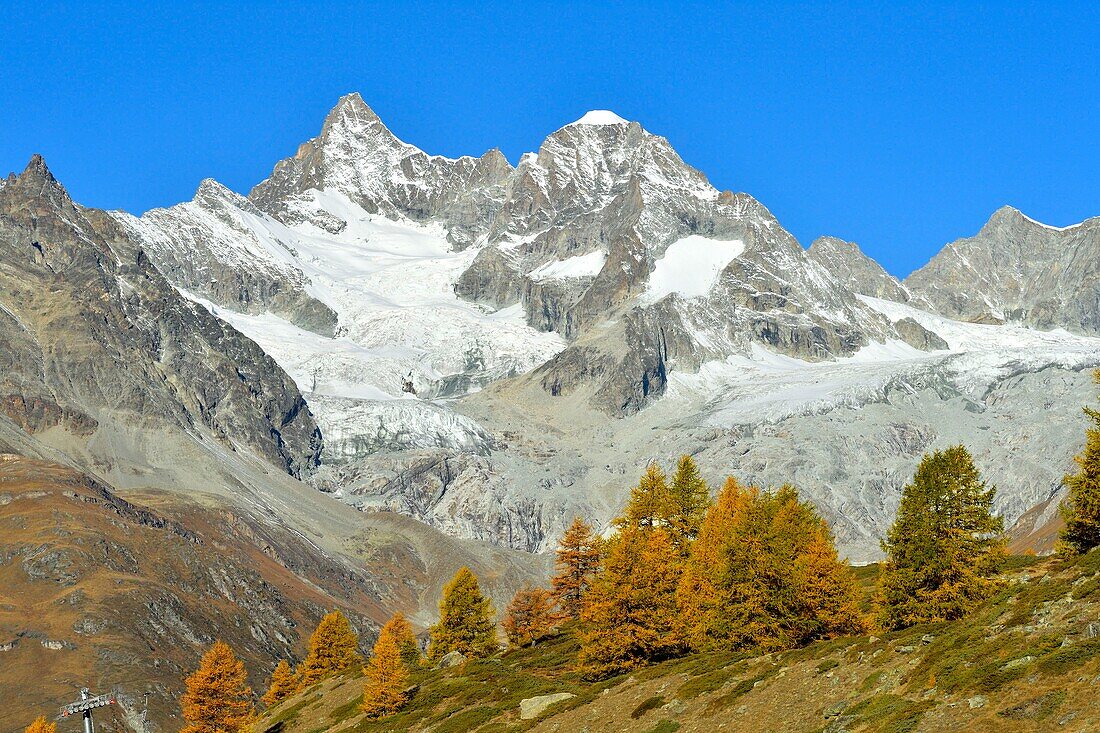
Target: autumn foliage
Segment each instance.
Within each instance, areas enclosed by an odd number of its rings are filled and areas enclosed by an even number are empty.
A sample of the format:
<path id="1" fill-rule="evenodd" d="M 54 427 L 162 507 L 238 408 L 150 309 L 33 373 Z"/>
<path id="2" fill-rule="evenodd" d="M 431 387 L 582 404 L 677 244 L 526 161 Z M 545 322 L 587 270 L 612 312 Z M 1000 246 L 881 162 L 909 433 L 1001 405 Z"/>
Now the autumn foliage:
<path id="1" fill-rule="evenodd" d="M 274 670 L 268 682 L 268 688 L 261 700 L 269 708 L 294 694 L 300 686 L 298 676 L 286 660 L 280 660 Z"/>
<path id="2" fill-rule="evenodd" d="M 601 552 L 599 538 L 594 535 L 591 527 L 579 517 L 574 519 L 560 541 L 555 560 L 555 574 L 551 581 L 551 593 L 557 605 L 559 615 L 566 620 L 579 618 L 583 607 L 584 599 L 594 575 L 599 567 Z"/>
<path id="3" fill-rule="evenodd" d="M 371 657 L 365 670 L 366 679 L 361 709 L 368 717 L 374 718 L 383 717 L 398 711 L 406 703 L 407 696 L 405 691 L 409 673 L 402 658 L 402 650 L 396 633 L 401 625 L 390 622 L 383 627 L 373 648 Z"/>
<path id="4" fill-rule="evenodd" d="M 225 642 L 216 641 L 202 658 L 198 669 L 185 679 L 186 690 L 181 701 L 183 718 L 187 722 L 181 733 L 243 733 L 249 730 L 255 716 L 251 698 L 252 692 L 247 683 L 247 676 L 244 665 Z"/>
<path id="5" fill-rule="evenodd" d="M 553 602 L 550 592 L 545 589 L 525 587 L 517 592 L 506 610 L 502 625 L 511 645 L 518 647 L 530 646 L 549 635 L 553 629 L 556 621 L 553 609 Z"/>
<path id="6" fill-rule="evenodd" d="M 664 527 L 627 527 L 609 541 L 602 569 L 595 579 L 588 594 L 582 617 L 580 664 L 585 677 L 597 678 L 628 670 L 647 662 L 672 656 L 683 650 L 676 598 L 681 570 L 678 551 Z"/>
<path id="7" fill-rule="evenodd" d="M 670 483 L 656 463 L 648 466 L 616 524 L 619 533 L 608 541 L 600 569 L 583 600 L 580 663 L 584 676 L 599 678 L 695 649 L 782 650 L 826 638 L 863 631 L 867 624 L 859 609 L 855 580 L 848 567 L 839 560 L 829 528 L 809 503 L 799 501 L 796 490 L 786 486 L 774 492 L 744 487 L 730 477 L 714 504 L 692 458 L 682 456 Z"/>
<path id="8" fill-rule="evenodd" d="M 439 609 L 441 618 L 430 630 L 429 658 L 435 660 L 452 651 L 457 651 L 467 657 L 487 657 L 497 648 L 494 614 L 490 601 L 482 595 L 477 578 L 468 567 L 462 567 L 444 587 Z"/>
<path id="9" fill-rule="evenodd" d="M 40 716 L 24 729 L 24 733 L 56 733 L 57 727 L 56 722 L 48 721 L 44 716 Z"/>
<path id="10" fill-rule="evenodd" d="M 730 478 L 705 521 L 694 544 L 677 594 L 687 636 L 694 648 L 782 650 L 818 639 L 862 630 L 865 624 L 858 610 L 855 581 L 847 567 L 839 561 L 828 527 L 808 503 L 800 502 L 794 489 L 786 486 L 773 493 L 745 487 Z"/>
<path id="11" fill-rule="evenodd" d="M 399 649 L 402 661 L 406 664 L 415 664 L 421 661 L 421 652 L 419 644 L 411 625 L 402 613 L 395 613 L 381 629 L 380 634 L 388 634 L 393 637 Z"/>
<path id="12" fill-rule="evenodd" d="M 1100 545 L 1100 410 L 1085 407 L 1085 413 L 1093 425 L 1087 429 L 1084 449 L 1075 459 L 1077 471 L 1066 476 L 1063 481 L 1068 491 L 1068 496 L 1062 508 L 1066 526 L 1060 536 L 1060 549 L 1071 554 L 1084 553 Z M 1093 374 L 1096 383 L 1100 384 L 1100 369 Z"/>
<path id="13" fill-rule="evenodd" d="M 359 667 L 363 661 L 358 651 L 358 637 L 352 629 L 348 620 L 338 609 L 324 616 L 310 638 L 307 656 L 299 667 L 300 687 L 308 687 L 330 674 L 342 672 Z"/>

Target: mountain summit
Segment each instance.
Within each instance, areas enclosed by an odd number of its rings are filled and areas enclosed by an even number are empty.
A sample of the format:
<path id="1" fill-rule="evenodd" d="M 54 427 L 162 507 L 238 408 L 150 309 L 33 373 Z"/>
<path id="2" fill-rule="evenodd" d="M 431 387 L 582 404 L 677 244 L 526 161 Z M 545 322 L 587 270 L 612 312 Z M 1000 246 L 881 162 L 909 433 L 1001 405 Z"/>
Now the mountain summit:
<path id="1" fill-rule="evenodd" d="M 983 470 L 1002 487 L 1000 510 L 1011 520 L 1054 497 L 1068 458 L 1066 435 L 1089 388 L 1082 371 L 1100 362 L 1100 343 L 1092 338 L 1090 223 L 1058 232 L 1006 209 L 972 241 L 960 240 L 902 284 L 850 243 L 823 236 L 807 250 L 752 195 L 718 191 L 662 137 L 607 111 L 593 111 L 551 133 L 513 168 L 499 151 L 455 159 L 432 155 L 398 138 L 357 94 L 342 98 L 313 137 L 243 198 L 205 181 L 193 201 L 138 217 L 116 214 L 129 237 L 182 292 L 255 341 L 292 377 L 316 418 L 326 445 L 313 484 L 360 507 L 404 512 L 452 534 L 528 550 L 546 549 L 571 516 L 611 517 L 622 497 L 621 471 L 647 461 L 688 454 L 747 481 L 766 484 L 794 481 L 832 522 L 843 550 L 853 558 L 872 559 L 913 460 L 922 450 L 968 439 Z M 1041 290 L 1013 282 L 1014 269 L 1046 278 Z M 1015 447 L 1029 443 L 1042 462 L 1021 462 Z M 1082 335 L 1034 330 L 1034 325 L 1061 326 Z M 1039 395 L 1055 394 L 1056 407 L 1039 407 Z"/>

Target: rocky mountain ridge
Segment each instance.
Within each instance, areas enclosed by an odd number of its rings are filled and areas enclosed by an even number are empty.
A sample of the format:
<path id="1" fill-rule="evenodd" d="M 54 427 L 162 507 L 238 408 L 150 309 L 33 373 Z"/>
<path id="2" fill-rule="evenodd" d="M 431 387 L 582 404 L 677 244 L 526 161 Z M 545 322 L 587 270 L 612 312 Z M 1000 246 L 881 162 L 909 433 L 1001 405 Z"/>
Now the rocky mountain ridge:
<path id="1" fill-rule="evenodd" d="M 710 455 L 715 475 L 732 472 L 766 484 L 794 479 L 834 523 L 850 557 L 871 557 L 917 449 L 971 436 L 944 426 L 963 425 L 981 435 L 1012 420 L 978 457 L 1003 487 L 1002 509 L 1010 520 L 1055 495 L 1071 441 L 1034 461 L 1021 461 L 1010 449 L 1037 426 L 1036 404 L 1067 417 L 1089 396 L 1082 371 L 1098 363 L 1096 343 L 1086 336 L 1050 337 L 1017 325 L 991 333 L 966 323 L 970 313 L 940 305 L 919 277 L 900 283 L 851 244 L 824 237 L 805 250 L 751 195 L 718 191 L 664 139 L 608 112 L 593 112 L 556 131 L 513 167 L 496 151 L 455 160 L 427 154 L 397 138 L 357 95 L 348 95 L 328 114 L 319 136 L 305 143 L 244 199 L 206 181 L 193 202 L 135 217 L 117 212 L 116 219 L 179 289 L 258 343 L 291 375 L 315 414 L 328 446 L 314 484 L 363 509 L 399 510 L 451 533 L 530 550 L 546 549 L 574 513 L 601 520 L 613 514 L 639 464 L 684 452 Z M 790 444 L 781 437 L 824 428 L 834 451 L 824 465 L 812 440 Z M 675 432 L 677 437 L 654 444 L 648 436 Z M 914 410 L 941 416 L 931 425 Z M 1030 389 L 1053 390 L 1045 402 Z M 886 450 L 875 466 L 866 457 Z"/>
<path id="2" fill-rule="evenodd" d="M 940 314 L 965 320 L 995 323 L 1020 323 L 1042 329 L 1065 328 L 1074 332 L 1095 335 L 1100 333 L 1100 217 L 1091 218 L 1074 226 L 1058 228 L 1040 223 L 1007 205 L 998 210 L 975 236 L 951 242 L 926 265 L 910 275 L 904 284 Z"/>

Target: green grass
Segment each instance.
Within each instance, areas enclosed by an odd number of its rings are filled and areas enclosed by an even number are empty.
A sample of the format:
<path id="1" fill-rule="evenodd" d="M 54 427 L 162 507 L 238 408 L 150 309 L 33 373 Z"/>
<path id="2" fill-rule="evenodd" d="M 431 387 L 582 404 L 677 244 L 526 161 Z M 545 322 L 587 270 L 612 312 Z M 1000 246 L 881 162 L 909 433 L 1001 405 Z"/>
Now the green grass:
<path id="1" fill-rule="evenodd" d="M 884 694 L 869 698 L 849 708 L 844 714 L 854 716 L 856 721 L 871 726 L 867 729 L 881 733 L 909 733 L 917 728 L 925 711 L 935 704 L 927 701 L 915 701 L 893 694 Z"/>
<path id="2" fill-rule="evenodd" d="M 839 666 L 840 662 L 836 658 L 831 658 L 823 661 L 817 665 L 815 669 L 817 674 L 823 674 Z"/>

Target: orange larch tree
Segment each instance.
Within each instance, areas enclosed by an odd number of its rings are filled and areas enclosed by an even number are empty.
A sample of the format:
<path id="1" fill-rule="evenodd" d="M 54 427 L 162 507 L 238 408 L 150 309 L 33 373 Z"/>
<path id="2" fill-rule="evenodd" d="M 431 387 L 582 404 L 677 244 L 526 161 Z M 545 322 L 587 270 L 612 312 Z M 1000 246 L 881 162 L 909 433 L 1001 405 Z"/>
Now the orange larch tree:
<path id="1" fill-rule="evenodd" d="M 580 617 L 584 599 L 594 575 L 599 568 L 601 552 L 601 542 L 594 534 L 590 525 L 577 516 L 568 528 L 559 543 L 555 561 L 555 574 L 551 581 L 551 593 L 557 604 L 560 616 L 566 620 L 576 619 Z"/>
<path id="2" fill-rule="evenodd" d="M 582 674 L 589 679 L 595 679 L 631 669 L 647 662 L 675 656 L 684 648 L 677 611 L 676 592 L 681 570 L 681 557 L 665 529 L 658 527 L 644 529 L 627 527 L 610 540 L 602 569 L 592 584 L 582 616 L 580 663 Z"/>
<path id="3" fill-rule="evenodd" d="M 718 606 L 718 588 L 721 570 L 724 566 L 726 547 L 732 538 L 741 513 L 747 509 L 750 494 L 734 477 L 728 477 L 715 502 L 706 513 L 696 540 L 690 545 L 690 552 L 677 591 L 677 598 L 684 633 L 692 649 L 703 650 L 711 645 Z"/>
<path id="4" fill-rule="evenodd" d="M 217 640 L 202 658 L 198 669 L 185 679 L 186 689 L 181 701 L 182 714 L 186 724 L 181 733 L 246 733 L 255 719 L 251 690 L 247 684 L 247 674 L 243 663 L 234 654 L 231 648 L 223 642 Z"/>
<path id="5" fill-rule="evenodd" d="M 517 591 L 506 611 L 502 626 L 511 644 L 517 647 L 531 646 L 551 633 L 555 624 L 551 594 L 546 589 L 525 587 Z"/>
<path id="6" fill-rule="evenodd" d="M 293 695 L 300 688 L 298 676 L 286 660 L 280 660 L 270 677 L 267 690 L 260 700 L 269 708 Z"/>

